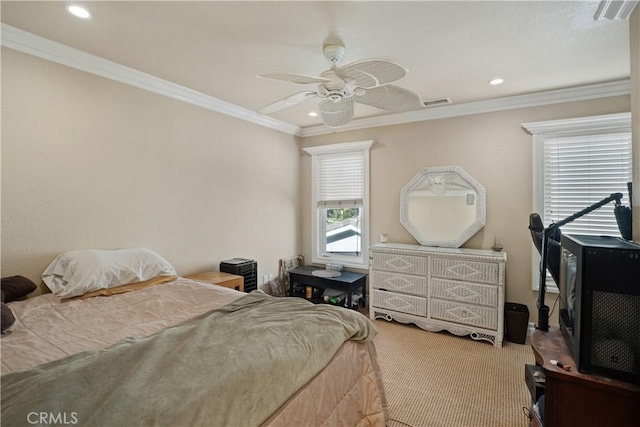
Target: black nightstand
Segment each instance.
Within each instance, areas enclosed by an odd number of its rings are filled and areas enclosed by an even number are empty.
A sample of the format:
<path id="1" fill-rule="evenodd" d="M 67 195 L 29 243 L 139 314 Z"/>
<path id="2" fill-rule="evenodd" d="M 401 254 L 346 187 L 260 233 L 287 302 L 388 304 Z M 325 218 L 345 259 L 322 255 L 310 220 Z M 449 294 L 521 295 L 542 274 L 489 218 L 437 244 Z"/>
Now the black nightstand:
<path id="1" fill-rule="evenodd" d="M 320 267 L 308 266 L 304 266 L 289 271 L 290 285 L 290 295 L 295 296 L 294 291 L 295 285 L 298 284 L 321 289 L 333 289 L 346 292 L 347 296 L 347 307 L 352 308 L 352 294 L 360 288 L 364 299 L 366 295 L 366 286 L 367 274 L 342 271 L 338 277 L 321 277 L 313 275 L 313 271 L 320 270 L 326 270 Z M 322 298 L 304 298 L 316 303 L 322 302 Z"/>

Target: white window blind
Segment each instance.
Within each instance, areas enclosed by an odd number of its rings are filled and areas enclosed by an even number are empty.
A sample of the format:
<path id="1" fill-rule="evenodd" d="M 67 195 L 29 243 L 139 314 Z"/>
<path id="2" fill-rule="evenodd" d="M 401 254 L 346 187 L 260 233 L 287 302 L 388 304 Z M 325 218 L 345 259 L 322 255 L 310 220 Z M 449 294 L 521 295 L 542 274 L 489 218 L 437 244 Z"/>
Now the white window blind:
<path id="1" fill-rule="evenodd" d="M 631 132 L 620 132 L 603 134 L 544 138 L 544 212 L 543 223 L 548 224 L 559 221 L 601 200 L 613 193 L 622 193 L 628 201 L 627 183 L 632 180 Z M 610 203 L 561 227 L 563 234 L 579 234 L 620 236 L 613 210 L 614 203 Z"/>
<path id="2" fill-rule="evenodd" d="M 318 156 L 318 207 L 327 208 L 350 208 L 362 206 L 364 194 L 365 160 L 363 152 L 349 152 L 351 153 L 329 154 Z"/>
<path id="3" fill-rule="evenodd" d="M 311 203 L 312 209 L 311 225 L 312 229 L 312 262 L 321 264 L 332 262 L 341 264 L 346 267 L 367 269 L 369 265 L 369 156 L 374 140 L 369 140 L 302 148 L 311 155 L 312 177 Z"/>

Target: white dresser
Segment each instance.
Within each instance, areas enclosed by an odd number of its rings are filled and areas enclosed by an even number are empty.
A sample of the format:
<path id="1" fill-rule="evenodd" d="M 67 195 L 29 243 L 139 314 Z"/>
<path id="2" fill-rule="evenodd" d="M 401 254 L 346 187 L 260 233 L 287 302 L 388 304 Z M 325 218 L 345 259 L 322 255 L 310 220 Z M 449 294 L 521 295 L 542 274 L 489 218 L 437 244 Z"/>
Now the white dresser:
<path id="1" fill-rule="evenodd" d="M 506 253 L 488 250 L 440 248 L 406 244 L 376 244 L 371 247 L 369 287 L 370 302 L 370 317 L 415 324 L 421 328 L 430 331 L 445 330 L 456 335 L 469 335 L 476 340 L 486 340 L 498 347 L 502 347 L 504 315 L 504 293 Z"/>

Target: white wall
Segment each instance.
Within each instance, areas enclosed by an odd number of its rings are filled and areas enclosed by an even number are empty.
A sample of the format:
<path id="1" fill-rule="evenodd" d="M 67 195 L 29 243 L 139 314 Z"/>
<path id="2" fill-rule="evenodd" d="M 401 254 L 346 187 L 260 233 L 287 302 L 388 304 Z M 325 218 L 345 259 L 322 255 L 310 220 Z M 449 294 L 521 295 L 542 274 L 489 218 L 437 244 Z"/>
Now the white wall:
<path id="1" fill-rule="evenodd" d="M 41 273 L 58 253 L 79 248 L 115 248 L 141 246 L 154 250 L 171 262 L 181 275 L 215 269 L 221 260 L 238 256 L 257 260 L 260 274 L 277 273 L 277 259 L 300 253 L 299 224 L 299 176 L 300 150 L 294 137 L 175 100 L 138 89 L 8 49 L 2 48 L 2 243 L 1 265 L 3 277 L 20 274 L 39 283 Z"/>

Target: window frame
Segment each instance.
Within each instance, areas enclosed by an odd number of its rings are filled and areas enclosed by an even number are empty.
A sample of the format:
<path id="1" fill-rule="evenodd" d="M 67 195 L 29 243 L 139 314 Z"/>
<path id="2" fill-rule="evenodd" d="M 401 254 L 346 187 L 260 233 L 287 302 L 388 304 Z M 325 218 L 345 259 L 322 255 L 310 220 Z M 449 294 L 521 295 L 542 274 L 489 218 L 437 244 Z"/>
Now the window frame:
<path id="1" fill-rule="evenodd" d="M 311 217 L 312 262 L 321 264 L 332 263 L 338 263 L 350 268 L 369 269 L 369 250 L 370 234 L 369 230 L 370 218 L 369 200 L 370 194 L 370 148 L 374 144 L 374 140 L 359 141 L 302 148 L 312 157 L 311 180 Z M 324 208 L 318 206 L 318 178 L 319 174 L 318 155 L 349 153 L 362 152 L 364 164 L 363 193 L 361 212 L 361 252 L 359 256 L 350 256 L 325 253 L 322 235 L 326 232 L 322 214 Z"/>
<path id="2" fill-rule="evenodd" d="M 545 166 L 544 161 L 544 144 L 546 139 L 562 137 L 580 136 L 613 133 L 620 133 L 631 132 L 631 112 L 575 118 L 527 123 L 522 124 L 522 128 L 533 136 L 533 191 L 532 212 L 544 213 Z M 536 250 L 532 250 L 532 290 L 539 291 L 539 274 L 540 256 Z M 559 293 L 558 287 L 547 273 L 547 293 Z"/>

